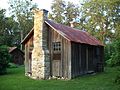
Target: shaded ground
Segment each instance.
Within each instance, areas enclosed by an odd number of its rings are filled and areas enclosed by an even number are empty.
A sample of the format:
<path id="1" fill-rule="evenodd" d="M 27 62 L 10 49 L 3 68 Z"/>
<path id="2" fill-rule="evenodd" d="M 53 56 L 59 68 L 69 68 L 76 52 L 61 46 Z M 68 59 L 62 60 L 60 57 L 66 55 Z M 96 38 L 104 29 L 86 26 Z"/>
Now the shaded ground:
<path id="1" fill-rule="evenodd" d="M 29 78 L 24 76 L 24 67 L 21 67 L 17 68 L 12 68 L 8 70 L 8 74 L 6 75 L 0 76 L 0 90 L 120 90 L 120 85 L 114 83 L 114 79 L 117 73 L 117 69 L 115 68 L 105 68 L 105 72 L 96 74 L 97 75 L 90 75 L 82 76 L 78 78 L 70 80 L 65 80 L 67 81 L 63 80 L 35 80 L 29 79 Z"/>

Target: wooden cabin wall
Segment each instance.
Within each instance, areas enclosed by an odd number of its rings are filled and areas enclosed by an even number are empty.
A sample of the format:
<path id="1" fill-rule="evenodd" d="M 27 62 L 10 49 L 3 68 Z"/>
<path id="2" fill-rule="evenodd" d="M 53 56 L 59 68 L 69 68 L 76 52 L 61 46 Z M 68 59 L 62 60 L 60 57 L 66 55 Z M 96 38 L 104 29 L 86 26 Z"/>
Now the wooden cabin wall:
<path id="1" fill-rule="evenodd" d="M 71 68 L 72 72 L 71 70 L 72 74 L 72 77 L 75 77 L 80 75 L 85 72 L 83 71 L 86 71 L 86 46 L 85 45 L 83 46 L 82 44 L 76 43 L 72 43 L 71 46 Z"/>
<path id="2" fill-rule="evenodd" d="M 71 43 L 62 36 L 59 34 L 54 30 L 50 28 L 49 29 L 49 33 L 48 31 L 49 35 L 48 34 L 49 38 L 48 40 L 49 42 L 48 46 L 49 45 L 50 56 L 51 60 L 51 76 L 53 76 L 57 73 L 59 72 L 59 75 L 60 77 L 69 78 L 70 80 L 71 76 L 71 45 L 70 45 Z M 53 49 L 53 43 L 56 42 L 61 42 L 61 48 L 60 52 L 56 53 L 58 52 L 55 53 Z"/>
<path id="3" fill-rule="evenodd" d="M 72 72 L 71 70 L 72 74 L 72 77 L 74 77 L 84 74 L 94 71 L 95 71 L 95 62 L 94 51 L 93 47 L 94 49 L 94 47 L 90 45 L 82 44 L 72 42 L 71 46 L 72 44 L 71 51 L 71 62 Z"/>
<path id="4" fill-rule="evenodd" d="M 31 63 L 32 57 L 33 43 L 33 37 L 31 37 L 27 43 L 25 45 L 25 71 L 26 73 L 31 72 Z"/>
<path id="5" fill-rule="evenodd" d="M 63 72 L 62 70 L 63 76 L 65 78 L 71 79 L 71 42 L 70 42 L 67 40 L 63 38 L 62 39 L 62 64 L 63 70 L 62 68 Z"/>
<path id="6" fill-rule="evenodd" d="M 100 48 L 100 58 L 101 56 L 100 60 L 101 64 L 100 72 L 103 72 L 104 70 L 104 62 L 105 64 L 104 59 L 104 47 L 102 45 Z"/>
<path id="7" fill-rule="evenodd" d="M 10 53 L 12 55 L 13 63 L 20 65 L 23 65 L 24 63 L 24 53 L 18 49 L 15 50 Z"/>
<path id="8" fill-rule="evenodd" d="M 60 72 L 61 69 L 61 65 L 60 67 L 61 63 L 61 52 L 58 52 L 54 53 L 53 47 L 53 43 L 56 42 L 61 42 L 61 36 L 56 33 L 53 29 L 49 28 L 48 33 L 48 40 L 49 44 L 48 42 L 48 47 L 50 54 L 50 68 L 51 76 L 55 76 L 58 75 L 56 76 L 61 75 L 61 70 Z"/>
<path id="9" fill-rule="evenodd" d="M 96 64 L 95 72 L 96 70 L 96 72 L 100 72 L 104 71 L 104 47 L 102 46 L 97 46 L 94 48 L 94 52 L 95 54 L 94 55 L 96 56 L 94 56 L 96 60 L 95 64 Z"/>
<path id="10" fill-rule="evenodd" d="M 74 77 L 80 75 L 82 66 L 81 63 L 82 59 L 81 61 L 82 57 L 81 59 L 81 45 L 76 43 L 72 43 L 71 46 L 71 69 L 72 77 Z M 84 52 L 83 53 L 84 55 Z"/>
<path id="11" fill-rule="evenodd" d="M 59 34 L 58 35 L 57 31 L 53 30 L 54 29 L 49 28 L 48 33 L 48 46 L 50 53 L 51 63 L 50 63 L 51 68 L 50 71 L 51 69 L 50 73 L 51 71 L 51 76 L 57 75 L 61 77 L 68 78 L 70 79 L 77 76 L 91 72 L 97 71 L 101 71 L 103 68 L 102 64 L 103 60 L 103 55 L 104 57 L 103 53 L 104 51 L 103 47 L 98 46 L 94 46 L 90 45 L 77 43 L 73 42 L 69 42 L 69 40 L 68 40 Z M 61 42 L 61 51 L 60 53 L 56 53 L 56 56 L 53 49 L 53 43 L 55 42 Z"/>
<path id="12" fill-rule="evenodd" d="M 94 52 L 94 48 L 93 50 L 94 46 L 88 45 L 87 44 L 88 54 L 88 69 L 86 70 L 91 71 L 95 71 L 95 63 Z"/>
<path id="13" fill-rule="evenodd" d="M 25 73 L 26 73 L 30 70 L 28 69 L 29 65 L 27 64 L 29 64 L 28 59 L 29 61 L 28 57 L 29 57 L 28 53 L 29 55 L 28 51 L 29 53 L 28 49 L 28 45 L 26 43 L 25 46 Z"/>

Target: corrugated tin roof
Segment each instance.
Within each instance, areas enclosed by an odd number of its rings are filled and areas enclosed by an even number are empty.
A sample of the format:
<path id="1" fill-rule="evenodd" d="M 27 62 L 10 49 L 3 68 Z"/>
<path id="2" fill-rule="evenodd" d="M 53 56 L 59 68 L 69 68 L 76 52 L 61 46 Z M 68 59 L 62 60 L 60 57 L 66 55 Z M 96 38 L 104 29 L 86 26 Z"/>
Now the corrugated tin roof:
<path id="1" fill-rule="evenodd" d="M 52 22 L 54 21 L 46 20 L 45 23 L 47 24 L 57 32 L 61 35 L 68 40 L 74 42 L 87 44 L 92 45 L 98 46 L 96 45 L 104 46 L 101 42 L 94 37 L 92 36 L 88 33 L 84 31 L 79 30 L 71 27 L 56 23 Z M 33 34 L 34 33 L 34 29 L 32 29 L 24 39 L 22 42 L 22 44 L 25 44 L 30 38 Z"/>
<path id="2" fill-rule="evenodd" d="M 88 33 L 84 31 L 79 30 L 71 27 L 56 23 L 52 22 L 54 21 L 46 20 L 45 22 L 51 27 L 64 37 L 68 39 L 70 41 L 74 42 L 87 44 L 92 45 L 98 45 L 103 46 L 103 44 L 98 40 L 94 37 L 92 36 Z"/>

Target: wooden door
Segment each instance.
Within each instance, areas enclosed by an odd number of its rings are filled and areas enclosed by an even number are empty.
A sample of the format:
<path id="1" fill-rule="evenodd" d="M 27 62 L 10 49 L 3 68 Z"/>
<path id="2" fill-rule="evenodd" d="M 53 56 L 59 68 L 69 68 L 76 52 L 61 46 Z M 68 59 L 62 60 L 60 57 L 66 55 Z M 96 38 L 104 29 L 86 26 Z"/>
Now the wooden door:
<path id="1" fill-rule="evenodd" d="M 52 76 L 59 77 L 61 76 L 61 65 L 62 67 L 61 62 L 61 43 L 59 42 L 53 42 L 53 50 L 52 63 Z"/>
<path id="2" fill-rule="evenodd" d="M 53 60 L 52 65 L 52 72 L 53 70 L 52 75 L 52 76 L 59 77 L 60 75 L 60 60 Z"/>
<path id="3" fill-rule="evenodd" d="M 53 54 L 52 67 L 52 76 L 59 77 L 61 72 L 61 54 L 59 53 L 60 54 L 57 53 L 55 54 Z"/>

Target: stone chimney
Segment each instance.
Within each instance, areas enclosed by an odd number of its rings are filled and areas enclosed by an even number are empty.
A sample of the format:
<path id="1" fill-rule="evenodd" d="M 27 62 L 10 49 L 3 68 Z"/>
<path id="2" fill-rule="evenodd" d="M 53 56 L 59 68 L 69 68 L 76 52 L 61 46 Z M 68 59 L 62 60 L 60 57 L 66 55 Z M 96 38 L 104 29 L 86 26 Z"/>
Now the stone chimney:
<path id="1" fill-rule="evenodd" d="M 47 18 L 48 11 L 44 9 L 38 10 L 40 9 L 36 9 L 32 10 L 34 14 L 34 43 L 33 41 L 34 47 L 32 53 L 32 76 L 30 76 L 34 79 L 45 79 L 49 78 L 50 74 L 50 64 L 49 51 L 47 47 L 47 29 L 48 29 L 44 22 Z"/>

